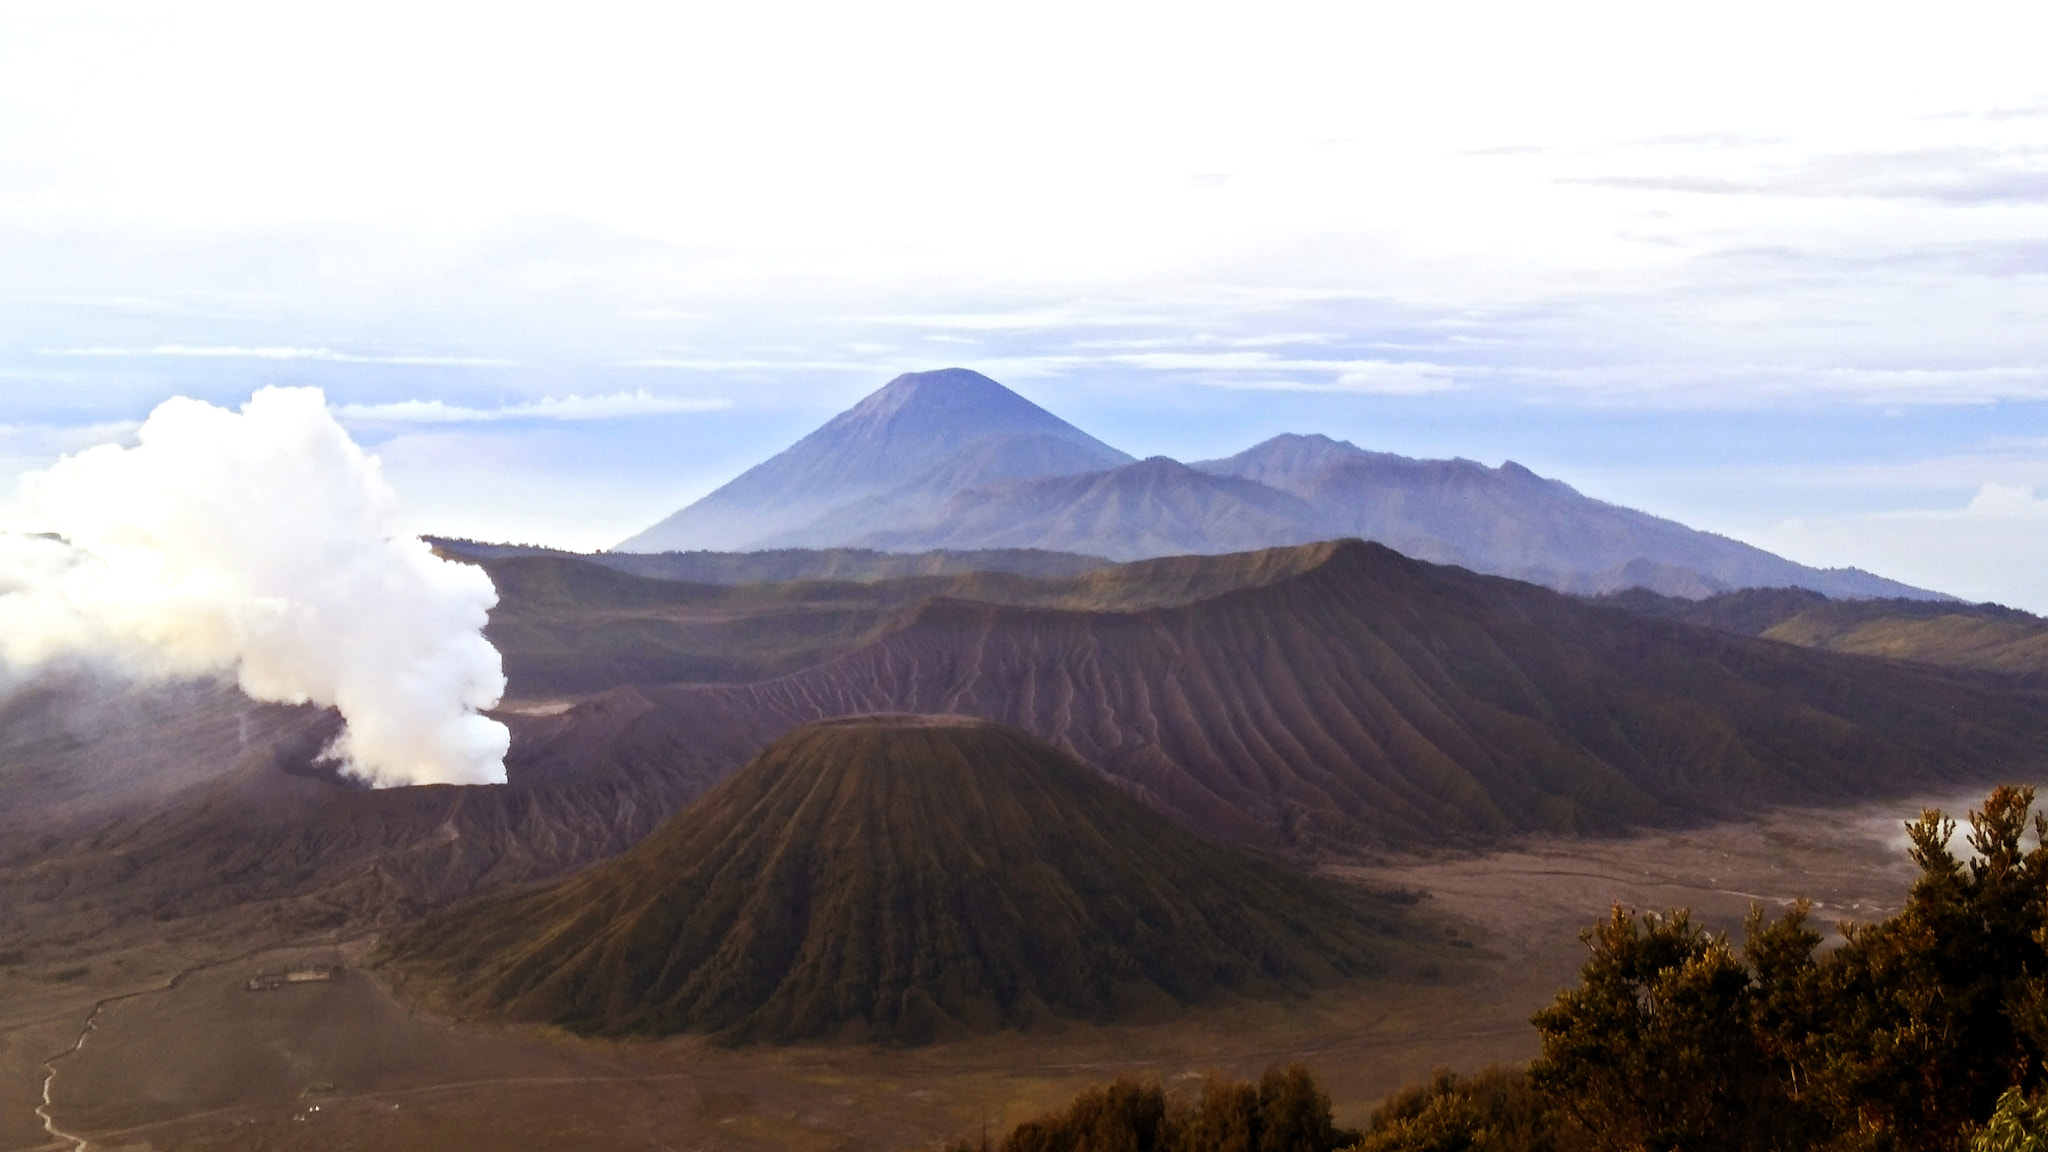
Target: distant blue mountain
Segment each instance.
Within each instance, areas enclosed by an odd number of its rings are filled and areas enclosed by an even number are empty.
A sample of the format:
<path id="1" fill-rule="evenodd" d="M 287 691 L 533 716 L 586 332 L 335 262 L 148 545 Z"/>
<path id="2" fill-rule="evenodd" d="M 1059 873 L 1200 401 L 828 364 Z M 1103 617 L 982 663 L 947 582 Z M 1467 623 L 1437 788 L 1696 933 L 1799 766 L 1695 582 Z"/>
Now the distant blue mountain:
<path id="1" fill-rule="evenodd" d="M 893 551 L 1039 549 L 1128 560 L 1175 554 L 1213 554 L 1341 537 L 1369 538 L 1416 557 L 1590 595 L 1638 587 L 1694 599 L 1741 587 L 1800 587 L 1838 598 L 1946 598 L 1856 569 L 1815 569 L 1737 541 L 1594 499 L 1509 461 L 1494 469 L 1468 460 L 1420 460 L 1370 451 L 1320 435 L 1281 435 L 1228 458 L 1186 465 L 1161 457 L 1137 462 L 978 373 L 959 368 L 901 376 L 777 456 L 617 547 L 624 552 L 853 547 Z"/>
<path id="2" fill-rule="evenodd" d="M 1097 471 L 1129 463 L 1133 458 L 1097 440 L 985 376 L 964 368 L 901 375 L 789 448 L 618 546 L 617 551 L 752 550 L 780 547 L 827 547 L 853 535 L 884 529 L 937 505 L 958 491 L 986 483 Z"/>
<path id="3" fill-rule="evenodd" d="M 1202 473 L 1251 479 L 1298 497 L 1313 508 L 1324 534 L 1374 539 L 1409 555 L 1576 592 L 1603 593 L 1637 586 L 1694 599 L 1741 587 L 1801 587 L 1836 598 L 1947 598 L 1853 568 L 1816 569 L 1737 541 L 1583 495 L 1561 481 L 1546 479 L 1511 461 L 1493 469 L 1469 460 L 1419 460 L 1366 450 L 1319 435 L 1281 435 L 1229 458 L 1193 464 Z"/>

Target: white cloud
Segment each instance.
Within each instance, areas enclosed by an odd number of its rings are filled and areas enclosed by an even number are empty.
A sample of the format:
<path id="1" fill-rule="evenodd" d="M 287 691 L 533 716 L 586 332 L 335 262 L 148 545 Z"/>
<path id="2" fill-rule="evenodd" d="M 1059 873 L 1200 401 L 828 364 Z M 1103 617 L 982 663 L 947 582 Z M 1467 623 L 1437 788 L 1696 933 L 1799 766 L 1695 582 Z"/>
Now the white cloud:
<path id="1" fill-rule="evenodd" d="M 2039 521 L 2048 525 L 2048 496 L 2036 497 L 2034 488 L 1986 484 L 1979 490 L 1965 510 L 1965 515 L 1984 518 Z"/>
<path id="2" fill-rule="evenodd" d="M 1850 197 L 1921 200 L 1959 204 L 2040 201 L 2048 197 L 2048 150 L 2035 142 L 2002 146 L 1947 140 L 1907 149 L 1891 148 L 1782 157 L 1769 146 L 1787 141 L 1731 139 L 1723 147 L 1753 149 L 1769 159 L 1746 168 L 1719 172 L 1674 172 L 1628 175 L 1566 176 L 1560 182 L 1629 190 L 1703 194 L 1797 197 Z M 1678 139 L 1697 160 L 1709 160 L 1698 141 Z"/>
<path id="3" fill-rule="evenodd" d="M 629 361 L 623 366 L 633 368 L 661 368 L 706 371 L 745 371 L 760 370 L 783 371 L 847 371 L 870 372 L 878 371 L 876 364 L 825 360 L 745 358 L 717 359 L 662 358 L 658 357 Z"/>
<path id="4" fill-rule="evenodd" d="M 1231 379 L 1204 381 L 1208 386 L 1236 390 L 1243 390 L 1384 395 L 1424 395 L 1458 390 L 1462 387 L 1442 366 L 1421 362 L 1351 361 L 1331 380 L 1309 381 L 1293 379 Z"/>
<path id="5" fill-rule="evenodd" d="M 129 438 L 141 427 L 141 421 L 110 421 L 75 425 L 33 424 L 0 424 L 0 456 L 41 457 L 58 455 Z"/>
<path id="6" fill-rule="evenodd" d="M 13 492 L 25 475 L 47 467 L 62 455 L 105 444 L 130 442 L 141 425 L 141 421 L 112 421 L 73 425 L 39 424 L 0 424 L 0 496 Z"/>
<path id="7" fill-rule="evenodd" d="M 1027 362 L 1044 372 L 1090 365 L 1120 366 L 1148 371 L 1199 374 L 1197 382 L 1209 387 L 1236 390 L 1415 395 L 1452 391 L 1461 387 L 1448 367 L 1430 362 L 1339 358 L 1297 358 L 1251 349 L 1228 351 L 1144 351 L 1091 356 L 1038 357 Z M 1028 361 L 1010 361 L 1010 365 L 1022 365 Z"/>
<path id="8" fill-rule="evenodd" d="M 961 332 L 1017 333 L 1127 326 L 1168 322 L 1168 318 L 1157 313 L 1143 314 L 1117 311 L 1117 301 L 1090 301 L 1068 305 L 996 311 L 884 315 L 870 318 L 874 324 L 947 330 Z"/>
<path id="9" fill-rule="evenodd" d="M 1756 543 L 1808 563 L 1855 566 L 1973 600 L 1990 600 L 2048 615 L 2048 494 L 2038 495 L 2035 487 L 1983 484 L 1962 508 L 1885 512 L 1861 516 L 1789 520 L 1764 533 Z"/>
<path id="10" fill-rule="evenodd" d="M 1721 410 L 1803 409 L 1843 405 L 1890 408 L 1987 405 L 2005 401 L 2048 401 L 2048 366 L 2017 365 L 1955 368 L 1826 366 L 1762 363 L 1722 365 L 1665 361 L 1553 367 L 1495 363 L 1462 371 L 1507 382 L 1528 399 L 1615 408 Z"/>
<path id="11" fill-rule="evenodd" d="M 351 404 L 336 406 L 335 415 L 343 421 L 358 423 L 414 424 L 446 424 L 522 420 L 590 421 L 714 411 L 731 408 L 731 401 L 723 398 L 659 396 L 642 390 L 586 397 L 574 395 L 490 408 L 453 405 L 437 400 L 412 400 L 378 404 Z"/>
<path id="12" fill-rule="evenodd" d="M 1198 333 L 1185 336 L 1161 336 L 1121 339 L 1085 340 L 1075 342 L 1077 347 L 1092 349 L 1137 351 L 1172 348 L 1176 346 L 1246 348 L 1281 347 L 1295 345 L 1324 345 L 1341 342 L 1334 334 L 1312 332 L 1290 333 L 1283 332 L 1248 336 L 1228 337 Z"/>
<path id="13" fill-rule="evenodd" d="M 195 346 L 167 344 L 144 348 L 99 347 L 45 350 L 44 354 L 54 356 L 102 358 L 135 358 L 150 357 L 216 359 L 252 359 L 274 361 L 318 361 L 344 363 L 420 366 L 516 366 L 516 361 L 494 358 L 417 355 L 371 355 L 346 353 L 327 348 L 216 346 Z"/>

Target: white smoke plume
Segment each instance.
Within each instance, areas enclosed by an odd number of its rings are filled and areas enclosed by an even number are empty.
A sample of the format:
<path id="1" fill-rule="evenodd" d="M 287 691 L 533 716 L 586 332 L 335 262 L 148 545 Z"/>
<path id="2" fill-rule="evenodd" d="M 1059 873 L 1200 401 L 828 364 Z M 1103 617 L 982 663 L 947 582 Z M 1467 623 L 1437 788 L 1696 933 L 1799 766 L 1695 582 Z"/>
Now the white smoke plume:
<path id="1" fill-rule="evenodd" d="M 497 593 L 484 571 L 437 558 L 425 543 L 396 529 L 397 498 L 379 468 L 335 421 L 319 389 L 264 388 L 236 412 L 182 397 L 165 402 L 148 417 L 133 448 L 109 445 L 87 449 L 25 479 L 15 517 L 29 532 L 0 533 L 0 659 L 19 673 L 79 661 L 141 679 L 230 677 L 258 700 L 335 706 L 347 723 L 329 754 L 352 773 L 377 785 L 501 782 L 509 737 L 506 727 L 477 713 L 498 703 L 505 685 L 500 656 L 481 633 Z"/>

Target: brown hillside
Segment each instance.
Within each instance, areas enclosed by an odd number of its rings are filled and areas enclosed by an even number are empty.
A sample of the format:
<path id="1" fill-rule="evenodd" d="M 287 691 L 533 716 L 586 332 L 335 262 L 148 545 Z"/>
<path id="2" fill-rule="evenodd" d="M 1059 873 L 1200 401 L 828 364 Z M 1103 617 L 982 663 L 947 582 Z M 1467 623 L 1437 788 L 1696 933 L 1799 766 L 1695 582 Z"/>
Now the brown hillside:
<path id="1" fill-rule="evenodd" d="M 1186 825 L 1240 840 L 1316 846 L 1470 842 L 1521 830 L 1588 831 L 1781 799 L 1829 799 L 2038 764 L 2048 749 L 2048 710 L 2039 699 L 1875 661 L 1791 648 L 1595 606 L 1525 584 L 1416 562 L 1377 546 L 1354 542 L 1307 553 L 1318 561 L 1297 574 L 1189 604 L 1125 612 L 1091 612 L 940 600 L 925 606 L 909 625 L 854 653 L 782 678 L 749 685 L 633 689 L 527 725 L 514 768 L 526 780 L 568 780 L 587 774 L 717 777 L 794 725 L 837 715 L 887 711 L 972 714 L 1027 729 L 1132 785 Z"/>

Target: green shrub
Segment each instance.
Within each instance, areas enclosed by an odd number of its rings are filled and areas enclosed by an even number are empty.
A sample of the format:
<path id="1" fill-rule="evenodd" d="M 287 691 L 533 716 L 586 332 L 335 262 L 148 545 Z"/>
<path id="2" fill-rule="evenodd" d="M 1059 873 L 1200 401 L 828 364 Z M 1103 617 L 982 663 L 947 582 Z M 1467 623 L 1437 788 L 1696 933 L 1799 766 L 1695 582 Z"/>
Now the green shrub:
<path id="1" fill-rule="evenodd" d="M 1970 1152 L 2048 1152 L 2048 1099 L 2028 1099 L 2017 1087 L 2006 1091 L 2000 1098 L 1996 1109 L 1988 1122 L 1972 1139 L 1969 1146 Z"/>
<path id="2" fill-rule="evenodd" d="M 1544 1048 L 1530 1076 L 1580 1132 L 1599 1147 L 1653 1150 L 1904 1149 L 1916 1152 L 1959 1152 L 2017 1089 L 2024 1096 L 2039 1089 L 2048 1048 L 2048 846 L 2048 818 L 2031 818 L 2035 847 L 2025 848 L 2033 790 L 2000 787 L 1969 818 L 1972 859 L 1960 861 L 1948 846 L 1956 824 L 1931 809 L 1906 827 L 1920 873 L 1899 915 L 1871 925 L 1843 925 L 1844 945 L 1822 956 L 1803 903 L 1772 923 L 1753 910 L 1741 958 L 1725 942 L 1694 927 L 1685 911 L 1639 916 L 1621 909 L 1584 935 L 1591 951 L 1582 982 L 1534 1017 Z"/>
<path id="3" fill-rule="evenodd" d="M 1531 1084 L 1525 1069 L 1493 1065 L 1466 1077 L 1439 1069 L 1429 1082 L 1404 1089 L 1387 1098 L 1373 1113 L 1368 1129 L 1356 1152 L 1562 1152 L 1555 1134 L 1558 1128 L 1550 1099 Z"/>

